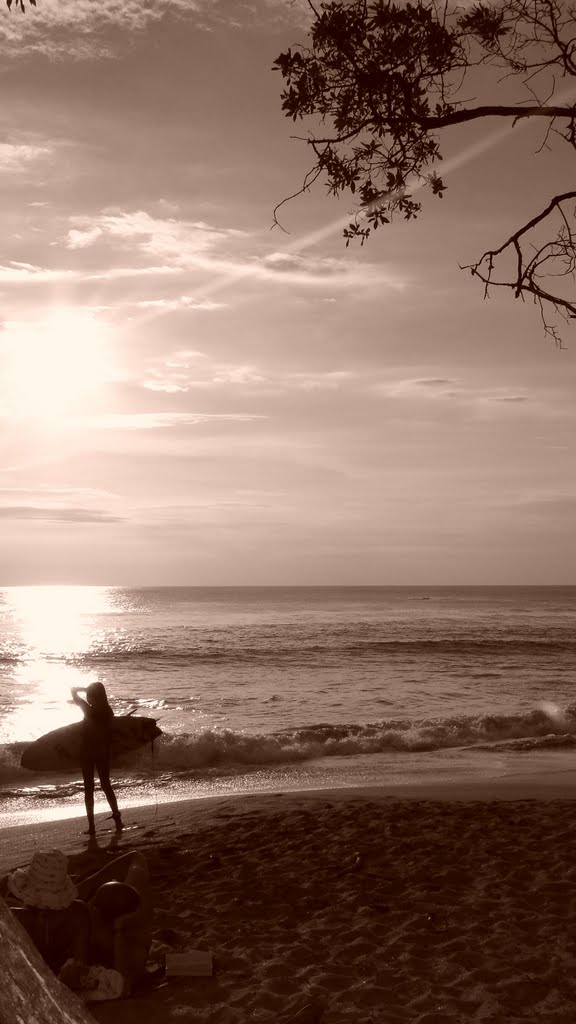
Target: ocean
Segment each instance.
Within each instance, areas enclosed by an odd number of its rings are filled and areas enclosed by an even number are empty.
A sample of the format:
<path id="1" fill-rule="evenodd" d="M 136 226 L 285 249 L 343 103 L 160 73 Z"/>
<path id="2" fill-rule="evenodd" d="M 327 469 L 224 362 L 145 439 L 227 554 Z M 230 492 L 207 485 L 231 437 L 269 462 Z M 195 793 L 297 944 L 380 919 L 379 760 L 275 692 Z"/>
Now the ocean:
<path id="1" fill-rule="evenodd" d="M 164 734 L 152 746 L 135 753 L 113 776 L 121 806 L 185 796 L 511 776 L 551 767 L 569 772 L 576 763 L 576 587 L 453 587 L 123 588 L 55 586 L 0 589 L 0 815 L 10 825 L 29 816 L 56 817 L 82 811 L 82 786 L 77 774 L 34 773 L 19 767 L 24 745 L 48 731 L 82 717 L 70 700 L 70 687 L 102 681 L 116 715 L 131 711 L 156 718 Z"/>

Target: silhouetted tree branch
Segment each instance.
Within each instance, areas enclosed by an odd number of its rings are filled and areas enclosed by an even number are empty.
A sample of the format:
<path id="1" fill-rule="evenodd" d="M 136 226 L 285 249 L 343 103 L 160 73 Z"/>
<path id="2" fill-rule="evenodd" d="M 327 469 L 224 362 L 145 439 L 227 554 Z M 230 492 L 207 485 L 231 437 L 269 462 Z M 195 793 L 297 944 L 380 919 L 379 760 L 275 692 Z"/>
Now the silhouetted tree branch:
<path id="1" fill-rule="evenodd" d="M 546 333 L 553 337 L 557 344 L 561 345 L 561 336 L 557 327 L 546 319 L 546 308 L 552 308 L 556 314 L 566 322 L 576 318 L 576 240 L 570 225 L 570 220 L 575 221 L 576 207 L 567 212 L 563 205 L 576 200 L 576 191 L 571 191 L 554 197 L 544 209 L 514 233 L 497 249 L 485 252 L 475 264 L 464 265 L 463 269 L 468 269 L 484 283 L 484 290 L 487 297 L 490 287 L 503 287 L 512 289 L 516 299 L 530 295 L 538 306 Z M 556 237 L 539 245 L 526 241 L 526 236 L 545 221 L 550 221 L 552 214 L 557 214 L 559 222 Z M 551 292 L 543 286 L 542 281 L 551 275 L 569 279 L 571 295 L 566 296 Z M 506 254 L 511 260 L 511 273 L 507 275 L 508 279 L 500 280 L 495 277 L 495 259 Z"/>
<path id="2" fill-rule="evenodd" d="M 25 13 L 25 9 L 26 9 L 24 0 L 6 0 L 6 5 L 10 10 L 13 5 L 23 13 Z M 34 7 L 36 7 L 36 0 L 28 0 L 29 4 Z"/>
<path id="3" fill-rule="evenodd" d="M 316 125 L 303 140 L 315 159 L 297 196 L 323 175 L 332 194 L 351 193 L 358 202 L 356 213 L 343 231 L 347 246 L 354 238 L 364 244 L 372 232 L 398 215 L 408 220 L 419 215 L 422 203 L 414 198 L 414 190 L 425 187 L 441 199 L 447 187 L 435 168 L 442 158 L 440 143 L 455 125 L 492 118 L 508 119 L 511 128 L 521 120 L 544 121 L 546 132 L 541 148 L 547 148 L 551 131 L 576 149 L 576 81 L 573 100 L 560 88 L 566 78 L 576 78 L 576 12 L 567 0 L 501 0 L 497 3 L 480 2 L 468 10 L 437 0 L 330 0 L 314 5 L 308 0 L 314 16 L 308 45 L 286 50 L 273 64 L 285 80 L 281 109 L 294 121 L 314 117 Z M 556 196 L 542 211 L 467 268 L 483 282 L 486 296 L 493 286 L 509 288 L 517 299 L 530 295 L 539 306 L 546 332 L 560 342 L 559 328 L 547 320 L 546 310 L 566 321 L 576 315 L 576 209 L 569 205 L 576 192 Z M 504 103 L 474 102 L 463 92 L 491 99 L 496 85 Z"/>

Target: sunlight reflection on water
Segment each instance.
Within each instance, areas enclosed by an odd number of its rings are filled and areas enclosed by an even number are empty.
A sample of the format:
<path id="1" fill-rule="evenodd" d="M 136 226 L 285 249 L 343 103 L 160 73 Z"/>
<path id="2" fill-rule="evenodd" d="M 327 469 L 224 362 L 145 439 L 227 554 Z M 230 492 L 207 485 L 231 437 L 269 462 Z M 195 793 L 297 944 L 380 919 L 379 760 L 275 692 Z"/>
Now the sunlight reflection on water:
<path id="1" fill-rule="evenodd" d="M 92 670 L 81 669 L 63 662 L 85 653 L 96 640 L 98 616 L 116 611 L 117 597 L 112 587 L 35 586 L 7 588 L 3 591 L 4 601 L 3 614 L 10 628 L 18 637 L 18 644 L 25 660 L 14 666 L 11 685 L 16 695 L 21 692 L 26 702 L 24 706 L 14 705 L 2 719 L 2 739 L 9 741 L 13 738 L 33 738 L 53 728 L 78 720 L 78 710 L 69 704 L 71 686 L 86 686 L 97 678 Z"/>
<path id="2" fill-rule="evenodd" d="M 114 593 L 111 588 L 95 587 L 48 586 L 44 587 L 32 587 L 10 588 L 4 591 L 9 615 L 31 657 L 71 657 L 85 651 L 93 640 L 95 616 L 114 611 Z"/>

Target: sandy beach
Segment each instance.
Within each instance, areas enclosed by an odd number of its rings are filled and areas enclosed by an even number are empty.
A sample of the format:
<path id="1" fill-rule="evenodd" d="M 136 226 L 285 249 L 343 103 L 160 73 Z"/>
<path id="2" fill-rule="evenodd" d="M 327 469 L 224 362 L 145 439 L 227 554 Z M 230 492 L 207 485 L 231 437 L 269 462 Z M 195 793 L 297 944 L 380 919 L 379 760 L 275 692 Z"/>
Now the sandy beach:
<path id="1" fill-rule="evenodd" d="M 80 878 L 118 854 L 134 848 L 145 853 L 150 866 L 156 911 L 152 960 L 170 951 L 209 950 L 215 955 L 213 977 L 171 978 L 145 996 L 98 1005 L 90 1011 L 101 1024 L 154 1024 L 185 1020 L 212 1024 L 238 1024 L 245 1021 L 350 1024 L 533 1021 L 573 1024 L 576 1014 L 576 896 L 574 780 L 549 777 L 539 785 L 515 782 L 434 787 L 324 791 L 191 801 L 125 811 L 126 831 L 118 838 L 99 817 L 97 843 L 88 849 L 81 819 L 8 829 L 3 833 L 0 872 L 29 861 L 34 848 L 60 846 L 69 856 L 70 872 Z"/>

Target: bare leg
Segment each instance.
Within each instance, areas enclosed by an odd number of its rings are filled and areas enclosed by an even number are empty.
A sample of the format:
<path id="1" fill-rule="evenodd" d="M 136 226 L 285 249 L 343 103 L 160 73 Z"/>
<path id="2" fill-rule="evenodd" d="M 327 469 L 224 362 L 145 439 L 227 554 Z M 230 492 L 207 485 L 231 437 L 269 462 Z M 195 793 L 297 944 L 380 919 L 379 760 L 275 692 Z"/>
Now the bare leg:
<path id="1" fill-rule="evenodd" d="M 107 757 L 97 760 L 96 765 L 101 787 L 108 801 L 117 829 L 122 827 L 121 815 L 119 811 L 117 802 L 110 778 L 109 767 L 109 759 Z"/>
<path id="2" fill-rule="evenodd" d="M 84 796 L 87 819 L 88 819 L 88 833 L 91 835 L 95 834 L 94 809 L 94 762 L 87 759 L 82 764 L 82 772 L 84 788 Z"/>

